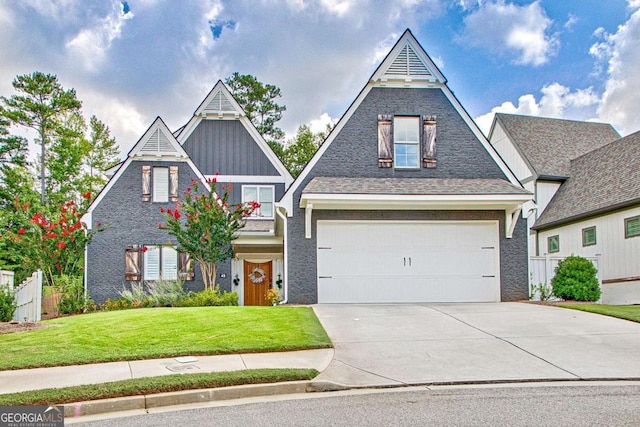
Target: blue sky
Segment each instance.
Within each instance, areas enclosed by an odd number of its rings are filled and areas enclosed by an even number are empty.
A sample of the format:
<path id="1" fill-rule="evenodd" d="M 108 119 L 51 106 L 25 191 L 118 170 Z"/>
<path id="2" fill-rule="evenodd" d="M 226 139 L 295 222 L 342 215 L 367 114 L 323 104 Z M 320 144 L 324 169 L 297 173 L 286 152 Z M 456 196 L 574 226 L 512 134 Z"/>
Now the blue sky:
<path id="1" fill-rule="evenodd" d="M 125 154 L 158 114 L 173 130 L 184 124 L 218 79 L 224 79 L 236 70 L 281 87 L 286 111 L 280 125 L 291 137 L 299 124 L 311 124 L 319 129 L 325 121 L 338 119 L 366 83 L 372 72 L 405 29 L 410 29 L 447 78 L 451 89 L 486 133 L 494 111 L 609 122 L 624 135 L 640 130 L 640 0 L 540 0 L 536 1 L 478 0 L 258 0 L 236 1 L 209 0 L 180 2 L 164 0 L 97 1 L 73 0 L 0 0 L 0 95 L 13 95 L 11 81 L 15 76 L 37 70 L 58 75 L 65 88 L 75 87 L 87 114 L 94 114 L 109 125 Z"/>

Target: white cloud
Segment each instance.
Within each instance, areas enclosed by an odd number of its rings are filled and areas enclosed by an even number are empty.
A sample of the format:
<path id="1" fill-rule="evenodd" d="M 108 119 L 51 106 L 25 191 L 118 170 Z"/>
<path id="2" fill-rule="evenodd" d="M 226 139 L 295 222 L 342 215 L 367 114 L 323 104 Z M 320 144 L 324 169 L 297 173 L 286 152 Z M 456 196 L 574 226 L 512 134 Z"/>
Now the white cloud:
<path id="1" fill-rule="evenodd" d="M 579 20 L 579 18 L 574 14 L 570 13 L 567 20 L 563 26 L 567 29 L 571 29 Z"/>
<path id="2" fill-rule="evenodd" d="M 557 35 L 551 33 L 553 21 L 548 17 L 538 1 L 522 6 L 500 0 L 480 4 L 480 6 L 463 19 L 465 27 L 458 39 L 463 43 L 478 47 L 482 47 L 495 54 L 510 57 L 514 63 L 521 65 L 531 65 L 538 66 L 544 64 L 558 51 L 559 43 Z"/>
<path id="3" fill-rule="evenodd" d="M 121 154 L 124 157 L 142 135 L 155 117 L 148 116 L 132 103 L 111 94 L 96 91 L 89 88 L 78 88 L 78 94 L 83 100 L 83 113 L 87 118 L 94 115 L 109 126 L 112 136 L 115 137 L 119 145 Z"/>
<path id="4" fill-rule="evenodd" d="M 517 114 L 558 118 L 575 118 L 575 111 L 583 112 L 585 108 L 594 106 L 598 104 L 599 98 L 592 88 L 580 89 L 572 92 L 569 88 L 557 83 L 553 83 L 543 87 L 541 90 L 542 95 L 538 102 L 533 94 L 529 94 L 523 95 L 518 98 L 517 106 L 509 101 L 504 102 L 499 106 L 492 108 L 490 112 L 475 118 L 476 123 L 487 136 L 493 120 L 494 114 L 499 112 L 504 113 Z"/>
<path id="5" fill-rule="evenodd" d="M 599 61 L 606 64 L 607 80 L 601 104 L 598 110 L 599 116 L 602 120 L 613 123 L 623 134 L 631 133 L 640 129 L 640 116 L 637 109 L 640 104 L 640 44 L 640 0 L 629 0 L 628 5 L 633 10 L 629 18 L 624 24 L 619 26 L 616 32 L 611 34 L 602 31 L 598 33 L 605 39 L 591 47 L 590 53 Z"/>
<path id="6" fill-rule="evenodd" d="M 322 113 L 320 117 L 316 119 L 312 119 L 309 123 L 309 127 L 312 132 L 315 133 L 321 132 L 325 132 L 327 128 L 327 124 L 333 126 L 339 120 L 330 117 L 328 113 Z"/>
<path id="7" fill-rule="evenodd" d="M 82 29 L 79 33 L 66 43 L 66 47 L 69 51 L 73 59 L 79 60 L 87 71 L 95 71 L 102 65 L 106 58 L 109 49 L 114 39 L 120 37 L 124 22 L 134 16 L 132 12 L 124 13 L 122 4 L 118 1 L 113 1 L 110 14 L 99 20 L 94 26 Z"/>

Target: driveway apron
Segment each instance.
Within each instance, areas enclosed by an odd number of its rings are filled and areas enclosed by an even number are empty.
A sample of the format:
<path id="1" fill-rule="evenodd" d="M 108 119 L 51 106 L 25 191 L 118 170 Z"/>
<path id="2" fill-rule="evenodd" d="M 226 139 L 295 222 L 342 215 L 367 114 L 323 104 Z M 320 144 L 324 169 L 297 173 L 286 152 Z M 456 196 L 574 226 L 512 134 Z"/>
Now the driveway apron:
<path id="1" fill-rule="evenodd" d="M 361 305 L 351 304 L 315 305 L 314 310 L 335 345 L 335 356 L 328 368 L 317 377 L 316 381 L 326 381 L 351 387 L 373 387 L 415 384 L 558 380 L 614 379 L 640 379 L 640 324 L 600 315 L 555 307 L 525 303 L 462 303 L 456 304 L 381 304 Z"/>

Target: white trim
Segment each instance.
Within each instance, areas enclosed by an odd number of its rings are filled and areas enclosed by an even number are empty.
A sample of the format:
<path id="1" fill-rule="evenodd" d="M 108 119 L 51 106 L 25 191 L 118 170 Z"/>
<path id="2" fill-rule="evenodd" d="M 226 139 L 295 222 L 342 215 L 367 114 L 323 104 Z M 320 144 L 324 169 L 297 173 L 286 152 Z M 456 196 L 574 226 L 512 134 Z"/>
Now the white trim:
<path id="1" fill-rule="evenodd" d="M 267 188 L 271 190 L 271 200 L 270 200 L 272 211 L 272 216 L 265 216 L 253 215 L 247 218 L 248 220 L 257 219 L 274 219 L 276 206 L 275 205 L 275 185 L 264 185 L 246 184 L 241 186 L 241 197 L 242 203 L 247 203 L 251 201 L 256 202 L 262 204 L 260 200 L 260 189 Z M 249 188 L 255 188 L 256 192 L 256 198 L 259 200 L 245 200 L 245 189 Z M 260 206 L 260 214 L 262 208 Z"/>
<path id="2" fill-rule="evenodd" d="M 312 213 L 313 209 L 328 210 L 465 210 L 505 210 L 505 234 L 507 238 L 511 238 L 524 202 L 531 199 L 524 195 L 418 195 L 374 194 L 302 194 L 300 202 L 300 207 L 305 209 L 305 238 L 309 239 L 312 235 Z"/>
<path id="3" fill-rule="evenodd" d="M 176 137 L 181 146 L 188 138 L 202 120 L 225 119 L 230 119 L 239 120 L 278 172 L 284 179 L 286 188 L 293 183 L 293 178 L 280 160 L 257 130 L 248 117 L 246 117 L 242 108 L 237 102 L 225 84 L 220 79 L 195 111 L 193 116 Z M 205 111 L 206 107 L 219 92 L 222 92 L 228 99 L 235 109 L 232 117 L 226 117 L 222 115 L 209 113 Z"/>
<path id="4" fill-rule="evenodd" d="M 285 177 L 278 175 L 269 176 L 259 175 L 205 175 L 205 179 L 215 179 L 219 183 L 244 183 L 267 184 L 274 184 L 285 183 Z"/>
<path id="5" fill-rule="evenodd" d="M 281 200 L 280 204 L 287 212 L 287 216 L 293 216 L 293 195 L 330 146 L 373 87 L 381 87 L 390 85 L 386 83 L 382 84 L 376 81 L 386 70 L 383 66 L 388 66 L 395 58 L 391 53 L 397 53 L 405 43 L 411 43 L 419 56 L 433 65 L 433 74 L 440 80 L 435 82 L 427 82 L 416 80 L 410 82 L 410 87 L 439 87 L 489 154 L 512 184 L 521 187 L 520 183 L 509 168 L 450 90 L 446 84 L 446 80 L 438 68 L 421 46 L 410 31 L 406 30 L 403 35 L 385 58 L 326 139 L 296 179 L 287 190 Z"/>
<path id="6" fill-rule="evenodd" d="M 188 158 L 187 154 L 178 142 L 162 119 L 158 116 L 147 130 L 130 151 L 127 157 L 137 157 L 155 159 L 166 157 L 181 158 Z M 171 151 L 153 153 L 143 152 L 142 150 L 149 140 L 156 132 L 163 134 L 170 144 L 173 150 Z"/>

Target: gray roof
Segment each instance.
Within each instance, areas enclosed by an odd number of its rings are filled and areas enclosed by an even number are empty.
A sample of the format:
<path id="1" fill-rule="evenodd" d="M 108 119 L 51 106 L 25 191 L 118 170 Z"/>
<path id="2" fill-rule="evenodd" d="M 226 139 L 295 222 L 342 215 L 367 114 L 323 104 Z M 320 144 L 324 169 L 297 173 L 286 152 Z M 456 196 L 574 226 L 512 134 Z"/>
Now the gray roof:
<path id="1" fill-rule="evenodd" d="M 358 178 L 336 177 L 314 177 L 303 190 L 303 194 L 392 194 L 417 195 L 476 195 L 480 194 L 511 195 L 516 194 L 529 195 L 527 191 L 502 179 L 451 179 L 429 178 Z"/>
<path id="2" fill-rule="evenodd" d="M 496 113 L 496 120 L 502 127 L 534 170 L 538 176 L 549 177 L 569 177 L 569 161 L 620 138 L 619 134 L 610 124 L 538 117 Z"/>
<path id="3" fill-rule="evenodd" d="M 254 220 L 250 219 L 246 221 L 245 226 L 238 233 L 269 233 L 269 232 L 273 233 L 275 225 L 275 220 Z"/>
<path id="4" fill-rule="evenodd" d="M 546 228 L 623 207 L 640 203 L 640 131 L 639 131 L 571 161 L 570 177 L 560 188 L 535 224 L 534 229 Z"/>

